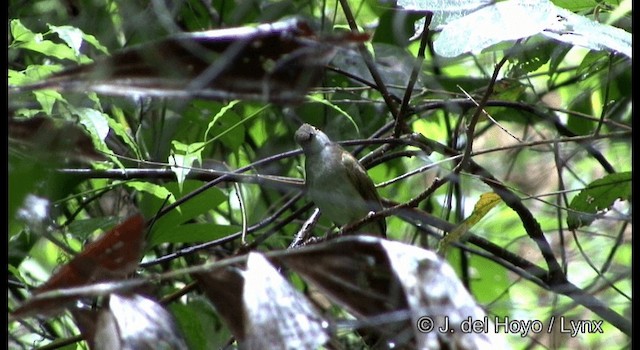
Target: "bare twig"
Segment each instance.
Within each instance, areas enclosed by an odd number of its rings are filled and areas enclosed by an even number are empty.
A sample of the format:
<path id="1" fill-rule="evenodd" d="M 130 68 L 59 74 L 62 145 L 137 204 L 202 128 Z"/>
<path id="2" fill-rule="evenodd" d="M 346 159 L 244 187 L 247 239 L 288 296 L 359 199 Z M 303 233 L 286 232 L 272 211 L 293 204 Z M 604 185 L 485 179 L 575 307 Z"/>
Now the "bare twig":
<path id="1" fill-rule="evenodd" d="M 405 91 L 397 118 L 395 119 L 394 136 L 398 137 L 403 133 L 405 119 L 408 115 L 407 111 L 414 87 L 422 67 L 423 62 L 425 58 L 425 50 L 427 43 L 429 32 L 429 26 L 433 16 L 433 12 L 426 12 L 424 27 L 422 32 L 420 45 L 416 59 Z"/>
<path id="2" fill-rule="evenodd" d="M 398 107 L 393 99 L 393 95 L 389 92 L 384 83 L 380 74 L 377 69 L 371 54 L 362 43 L 358 47 L 359 51 L 363 58 L 376 84 L 379 91 L 380 91 L 385 102 L 394 119 L 397 119 L 399 115 Z M 352 32 L 357 33 L 359 32 L 358 26 L 356 22 L 347 0 L 340 0 L 340 4 L 342 8 L 350 28 Z"/>

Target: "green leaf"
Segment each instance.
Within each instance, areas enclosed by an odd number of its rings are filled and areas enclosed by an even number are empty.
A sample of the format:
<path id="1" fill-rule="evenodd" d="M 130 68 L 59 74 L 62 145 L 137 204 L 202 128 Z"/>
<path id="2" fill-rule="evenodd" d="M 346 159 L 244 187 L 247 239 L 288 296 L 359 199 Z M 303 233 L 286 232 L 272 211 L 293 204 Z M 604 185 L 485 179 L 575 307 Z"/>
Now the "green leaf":
<path id="1" fill-rule="evenodd" d="M 81 29 L 75 27 L 69 26 L 56 26 L 48 24 L 49 29 L 53 32 L 57 34 L 60 38 L 66 42 L 68 46 L 72 48 L 76 53 L 76 55 L 80 55 L 80 49 L 83 42 L 87 42 L 103 53 L 108 54 L 108 50 L 105 46 L 101 45 L 97 39 L 92 35 L 84 33 Z"/>
<path id="2" fill-rule="evenodd" d="M 185 224 L 175 227 L 164 226 L 160 227 L 156 230 L 154 230 L 150 240 L 152 245 L 163 243 L 199 243 L 219 239 L 240 230 L 239 226 L 231 225 L 223 225 L 207 223 L 191 223 L 189 224 Z"/>
<path id="3" fill-rule="evenodd" d="M 15 234 L 8 239 L 8 260 L 9 266 L 19 266 L 29 254 L 29 253 L 38 240 L 39 237 L 33 233 L 23 230 L 22 230 Z M 16 220 L 9 220 L 14 222 Z"/>
<path id="4" fill-rule="evenodd" d="M 554 4 L 558 6 L 574 12 L 578 12 L 592 9 L 598 5 L 598 1 L 594 0 L 553 0 Z"/>
<path id="5" fill-rule="evenodd" d="M 122 139 L 129 148 L 129 149 L 133 151 L 138 159 L 143 159 L 139 148 L 136 142 L 131 135 L 129 125 L 125 125 L 115 119 L 111 117 L 107 114 L 108 125 L 114 133 Z M 122 109 L 114 105 L 111 109 L 112 114 L 119 120 L 126 122 Z"/>
<path id="6" fill-rule="evenodd" d="M 155 197 L 162 201 L 168 198 L 168 202 L 171 203 L 175 202 L 175 198 L 173 194 L 167 189 L 165 187 L 148 182 L 140 181 L 129 181 L 124 183 L 125 186 L 132 188 L 138 191 L 150 194 Z"/>
<path id="7" fill-rule="evenodd" d="M 626 200 L 631 200 L 631 172 L 622 172 L 608 175 L 591 183 L 576 196 L 574 197 L 569 206 L 570 211 L 567 218 L 567 222 L 569 229 L 575 229 L 584 226 L 590 225 L 596 218 L 595 214 L 602 211 L 609 209 L 617 199 Z"/>
<path id="8" fill-rule="evenodd" d="M 115 216 L 110 217 L 99 217 L 87 219 L 79 220 L 75 220 L 69 224 L 67 229 L 70 234 L 74 237 L 81 239 L 86 239 L 89 235 L 97 230 L 101 230 L 106 231 L 114 227 L 120 222 L 119 218 Z"/>
<path id="9" fill-rule="evenodd" d="M 43 54 L 43 55 L 60 59 L 66 59 L 82 64 L 91 62 L 93 61 L 84 54 L 77 55 L 72 48 L 62 44 L 55 43 L 49 40 L 35 40 L 27 42 L 20 43 L 14 47 L 26 49 Z"/>
<path id="10" fill-rule="evenodd" d="M 40 104 L 42 106 L 42 110 L 49 115 L 52 113 L 55 102 L 59 101 L 66 103 L 66 101 L 62 95 L 58 92 L 53 90 L 41 90 L 37 91 L 32 92 L 34 93 L 36 99 Z"/>
<path id="11" fill-rule="evenodd" d="M 492 312 L 497 315 L 508 315 L 510 311 L 509 307 L 511 299 L 509 294 L 504 292 L 509 290 L 511 283 L 506 269 L 502 268 L 502 266 L 488 259 L 473 257 L 471 264 L 473 271 L 478 272 L 472 278 L 471 289 L 478 302 L 482 305 L 486 305 L 490 303 L 498 303 L 492 308 Z"/>
<path id="12" fill-rule="evenodd" d="M 23 25 L 19 19 L 13 19 L 10 23 L 10 30 L 13 37 L 14 43 L 27 42 L 33 41 L 35 37 L 35 34 Z"/>
<path id="13" fill-rule="evenodd" d="M 66 106 L 76 115 L 80 118 L 80 122 L 90 134 L 94 146 L 97 150 L 102 152 L 110 158 L 110 160 L 123 169 L 122 163 L 119 160 L 108 147 L 105 140 L 109 132 L 109 127 L 108 116 L 101 112 L 101 111 L 90 108 L 82 107 L 76 108 L 70 105 Z"/>
<path id="14" fill-rule="evenodd" d="M 231 335 L 228 328 L 224 327 L 215 313 L 212 305 L 203 296 L 189 296 L 187 304 L 176 303 L 172 303 L 167 307 L 173 315 L 188 345 L 188 349 L 199 350 L 214 349 L 223 348 Z"/>
<path id="15" fill-rule="evenodd" d="M 208 189 L 180 205 L 177 209 L 170 212 L 164 216 L 157 220 L 156 224 L 152 227 L 152 237 L 155 231 L 169 227 L 174 228 L 183 223 L 209 211 L 217 206 L 224 201 L 226 197 L 219 188 L 214 187 Z M 203 182 L 194 180 L 188 180 L 184 182 L 182 191 L 176 182 L 165 184 L 166 189 L 172 193 L 176 199 L 182 198 L 202 186 Z M 154 200 L 150 205 L 154 210 L 158 210 L 163 200 L 158 199 Z"/>
<path id="16" fill-rule="evenodd" d="M 442 239 L 439 244 L 438 253 L 443 256 L 446 256 L 448 248 L 453 242 L 465 242 L 467 232 L 475 225 L 493 208 L 503 200 L 494 192 L 491 192 L 482 194 L 474 207 L 474 209 L 470 216 L 468 217 L 459 225 Z"/>
<path id="17" fill-rule="evenodd" d="M 230 102 L 225 106 L 223 106 L 220 110 L 212 119 L 209 123 L 205 132 L 204 137 L 205 142 L 210 131 L 216 124 L 216 122 L 232 109 L 239 101 L 240 100 L 235 100 Z M 214 139 L 220 136 L 221 133 L 218 133 L 214 138 Z"/>
<path id="18" fill-rule="evenodd" d="M 70 26 L 55 26 L 48 24 L 49 29 L 54 33 L 58 34 L 59 37 L 71 48 L 72 48 L 76 56 L 81 55 L 80 50 L 83 40 L 83 33 L 80 29 Z"/>
<path id="19" fill-rule="evenodd" d="M 80 122 L 90 133 L 96 141 L 103 143 L 107 136 L 109 131 L 109 127 L 106 115 L 100 111 L 89 108 L 81 107 L 75 109 L 75 114 L 80 117 Z M 106 143 L 104 146 L 106 147 Z"/>
<path id="20" fill-rule="evenodd" d="M 310 95 L 306 97 L 313 102 L 317 102 L 327 106 L 333 109 L 347 118 L 352 124 L 356 130 L 359 135 L 360 132 L 359 127 L 352 117 L 351 115 L 350 115 L 338 106 L 326 99 L 321 95 L 320 94 L 316 94 L 314 95 Z"/>
<path id="21" fill-rule="evenodd" d="M 35 82 L 43 79 L 50 75 L 63 69 L 62 65 L 57 64 L 47 65 L 34 65 L 29 66 L 23 71 L 8 70 L 9 74 L 9 85 L 18 86 L 26 84 Z"/>
<path id="22" fill-rule="evenodd" d="M 548 37 L 574 45 L 588 48 L 594 50 L 610 50 L 619 52 L 631 58 L 632 56 L 632 37 L 631 33 L 619 28 L 597 22 L 586 17 L 575 14 L 561 8 L 557 8 L 555 12 L 559 19 L 557 25 L 562 29 L 548 30 L 543 31 L 542 34 Z"/>
<path id="23" fill-rule="evenodd" d="M 171 153 L 168 158 L 168 161 L 171 166 L 172 171 L 175 173 L 180 190 L 181 192 L 183 184 L 195 161 L 197 160 L 199 164 L 202 164 L 202 152 L 206 143 L 202 142 L 198 142 L 190 144 L 185 144 L 177 140 L 173 140 L 172 143 L 173 148 Z"/>
<path id="24" fill-rule="evenodd" d="M 67 59 L 79 63 L 91 63 L 91 59 L 79 51 L 85 34 L 80 29 L 69 26 L 60 26 L 60 27 L 49 25 L 50 30 L 58 35 L 67 45 L 55 43 L 49 40 L 44 40 L 42 33 L 34 33 L 24 26 L 19 20 L 16 19 L 11 21 L 10 26 L 11 32 L 14 39 L 10 47 L 26 49 L 40 53 L 44 55 L 61 59 Z M 91 36 L 93 42 L 97 43 L 96 37 Z"/>
<path id="25" fill-rule="evenodd" d="M 484 7 L 463 17 L 454 20 L 448 23 L 434 42 L 434 49 L 436 53 L 445 57 L 454 57 L 469 52 L 476 54 L 492 45 L 508 40 L 514 40 L 538 34 L 550 26 L 555 18 L 555 6 L 549 1 L 536 1 L 512 0 L 500 2 Z"/>
<path id="26" fill-rule="evenodd" d="M 379 43 L 383 43 L 393 45 L 400 47 L 406 47 L 409 43 L 409 39 L 415 34 L 415 22 L 420 19 L 424 19 L 424 13 L 418 13 L 420 12 L 398 9 L 386 10 L 379 18 L 379 23 L 372 38 L 372 42 Z"/>

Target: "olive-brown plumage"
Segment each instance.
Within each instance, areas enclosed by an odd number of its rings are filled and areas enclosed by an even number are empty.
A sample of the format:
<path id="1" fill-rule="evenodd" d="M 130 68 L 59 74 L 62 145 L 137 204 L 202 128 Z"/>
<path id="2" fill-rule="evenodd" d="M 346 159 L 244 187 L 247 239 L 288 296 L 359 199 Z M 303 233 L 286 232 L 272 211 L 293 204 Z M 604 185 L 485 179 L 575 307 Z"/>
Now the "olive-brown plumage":
<path id="1" fill-rule="evenodd" d="M 339 145 L 333 142 L 320 130 L 310 124 L 303 124 L 295 134 L 295 140 L 303 149 L 305 157 L 306 187 L 311 198 L 321 211 L 325 215 L 336 224 L 342 226 L 362 219 L 370 212 L 383 210 L 379 196 L 371 179 L 362 165 L 348 152 Z M 386 237 L 386 224 L 384 218 L 363 226 L 357 231 Z"/>

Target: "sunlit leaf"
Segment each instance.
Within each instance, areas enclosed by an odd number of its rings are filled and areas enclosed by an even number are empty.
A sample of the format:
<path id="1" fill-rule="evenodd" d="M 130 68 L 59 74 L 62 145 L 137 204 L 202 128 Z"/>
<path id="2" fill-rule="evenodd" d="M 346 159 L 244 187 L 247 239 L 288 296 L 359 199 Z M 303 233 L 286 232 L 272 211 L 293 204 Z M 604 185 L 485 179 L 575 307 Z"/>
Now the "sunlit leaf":
<path id="1" fill-rule="evenodd" d="M 131 150 L 135 153 L 138 158 L 142 158 L 139 147 L 136 142 L 131 135 L 132 133 L 128 126 L 118 121 L 110 116 L 111 115 L 106 114 L 108 124 L 111 129 L 118 136 L 122 139 L 129 148 Z M 116 106 L 112 106 L 112 113 L 116 116 L 118 120 L 125 120 L 122 110 Z"/>
<path id="2" fill-rule="evenodd" d="M 448 23 L 442 31 L 434 43 L 434 50 L 440 55 L 447 57 L 454 57 L 467 52 L 478 54 L 485 48 L 503 41 L 519 39 L 537 34 L 550 27 L 555 19 L 554 5 L 548 0 L 535 1 L 527 0 L 508 0 L 491 5 Z"/>
<path id="3" fill-rule="evenodd" d="M 176 200 L 172 193 L 163 186 L 158 185 L 150 182 L 138 181 L 128 181 L 124 182 L 124 186 L 132 188 L 138 191 L 144 192 L 152 195 L 161 200 L 167 200 L 168 203 L 172 203 Z"/>
<path id="4" fill-rule="evenodd" d="M 312 101 L 315 102 L 320 103 L 333 109 L 346 118 L 347 118 L 355 128 L 358 133 L 359 129 L 357 123 L 353 120 L 352 116 L 335 104 L 319 95 L 311 95 L 307 97 Z"/>
<path id="5" fill-rule="evenodd" d="M 80 49 L 83 42 L 87 42 L 103 53 L 108 54 L 108 51 L 106 47 L 100 44 L 98 40 L 92 35 L 84 33 L 81 29 L 75 27 L 69 26 L 56 26 L 48 24 L 49 29 L 53 32 L 58 34 L 62 40 L 66 42 L 69 47 L 73 48 L 76 53 L 76 55 L 80 55 Z"/>
<path id="6" fill-rule="evenodd" d="M 429 4 L 424 3 L 417 5 L 410 1 L 399 4 L 403 7 L 434 11 L 433 28 L 442 22 L 446 24 L 434 44 L 434 49 L 440 56 L 453 57 L 469 52 L 477 54 L 487 47 L 503 41 L 520 39 L 540 33 L 554 39 L 595 50 L 611 50 L 620 52 L 631 58 L 631 34 L 621 29 L 599 23 L 555 5 L 550 0 L 506 0 L 489 5 L 481 1 L 473 2 L 447 2 L 435 1 Z"/>
<path id="7" fill-rule="evenodd" d="M 202 142 L 198 142 L 190 144 L 185 144 L 176 140 L 172 140 L 173 152 L 169 156 L 168 163 L 171 164 L 171 168 L 176 176 L 180 190 L 181 192 L 184 181 L 194 165 L 196 161 L 200 164 L 202 164 L 202 152 L 206 143 Z"/>
<path id="8" fill-rule="evenodd" d="M 596 218 L 596 214 L 611 208 L 615 201 L 619 199 L 624 200 L 631 200 L 631 172 L 623 172 L 608 175 L 592 182 L 576 196 L 572 200 L 569 206 L 570 210 L 567 217 L 567 222 L 569 229 L 575 229 L 584 226 L 590 225 Z"/>
<path id="9" fill-rule="evenodd" d="M 548 37 L 574 45 L 588 48 L 594 50 L 610 50 L 619 52 L 631 58 L 632 56 L 632 37 L 631 33 L 619 28 L 614 27 L 610 25 L 602 24 L 590 19 L 560 8 L 556 8 L 557 23 L 552 27 L 547 28 L 542 34 Z"/>
<path id="10" fill-rule="evenodd" d="M 439 243 L 438 253 L 444 256 L 446 256 L 448 249 L 453 242 L 465 242 L 465 234 L 475 225 L 493 208 L 503 200 L 494 192 L 492 192 L 482 194 L 476 203 L 473 212 L 465 220 L 452 231 L 445 235 Z"/>
<path id="11" fill-rule="evenodd" d="M 243 120 L 232 108 L 241 101 L 237 100 L 234 100 L 222 107 L 209 123 L 205 132 L 205 142 L 209 144 L 219 140 L 232 150 L 236 150 L 243 142 L 243 138 L 245 131 L 243 123 L 248 121 L 249 118 Z M 211 134 L 210 138 L 206 137 Z"/>
<path id="12" fill-rule="evenodd" d="M 490 5 L 495 1 L 489 0 L 399 0 L 397 5 L 405 9 L 428 11 L 433 11 L 433 16 L 431 24 L 431 28 L 436 28 L 447 23 L 464 16 L 485 6 Z M 418 30 L 424 26 L 424 19 L 414 26 Z"/>
<path id="13" fill-rule="evenodd" d="M 43 40 L 39 41 L 33 40 L 35 41 L 24 42 L 14 47 L 19 48 L 26 49 L 59 59 L 65 59 L 80 63 L 88 63 L 92 61 L 85 55 L 76 56 L 76 54 L 73 49 L 63 44 L 55 43 L 49 40 Z"/>
<path id="14" fill-rule="evenodd" d="M 34 40 L 35 34 L 23 25 L 19 19 L 12 19 L 10 22 L 10 29 L 14 42 L 29 42 Z"/>
<path id="15" fill-rule="evenodd" d="M 65 102 L 64 98 L 59 92 L 52 90 L 42 90 L 38 91 L 34 91 L 35 98 L 39 102 L 42 107 L 42 109 L 45 113 L 50 114 L 52 113 L 54 106 L 57 101 L 61 101 Z"/>
<path id="16" fill-rule="evenodd" d="M 72 49 L 78 57 L 80 54 L 80 50 L 83 40 L 83 32 L 78 28 L 70 26 L 54 26 L 49 24 L 48 26 L 51 32 L 55 33 Z"/>

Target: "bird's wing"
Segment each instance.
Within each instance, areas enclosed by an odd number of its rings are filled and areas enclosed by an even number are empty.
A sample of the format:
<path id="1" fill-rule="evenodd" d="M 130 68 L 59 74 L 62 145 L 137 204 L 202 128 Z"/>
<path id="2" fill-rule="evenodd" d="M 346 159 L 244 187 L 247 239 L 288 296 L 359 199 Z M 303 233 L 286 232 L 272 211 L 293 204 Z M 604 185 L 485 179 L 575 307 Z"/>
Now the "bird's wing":
<path id="1" fill-rule="evenodd" d="M 362 165 L 348 152 L 342 152 L 342 162 L 345 168 L 349 169 L 353 169 L 356 171 L 346 172 L 349 179 L 355 186 L 358 191 L 368 204 L 372 211 L 379 211 L 383 209 L 380 198 L 373 182 Z M 380 224 L 382 232 L 386 232 L 386 224 L 384 219 L 378 220 Z"/>

